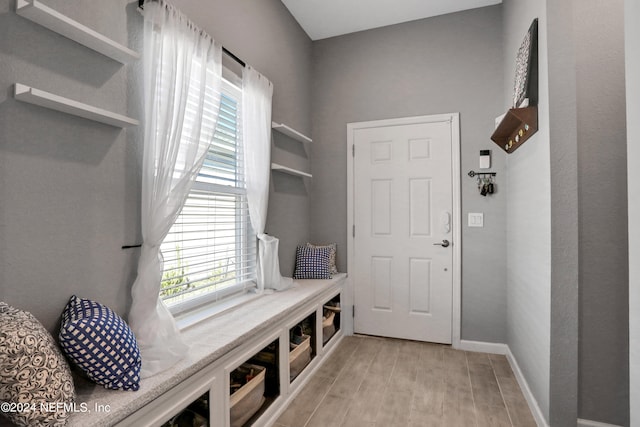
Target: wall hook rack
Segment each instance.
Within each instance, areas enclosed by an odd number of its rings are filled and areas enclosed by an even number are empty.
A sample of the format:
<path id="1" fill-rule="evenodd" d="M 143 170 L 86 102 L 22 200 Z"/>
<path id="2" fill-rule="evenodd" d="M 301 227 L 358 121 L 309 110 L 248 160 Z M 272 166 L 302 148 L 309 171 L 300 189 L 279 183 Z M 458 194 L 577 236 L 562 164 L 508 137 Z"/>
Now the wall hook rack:
<path id="1" fill-rule="evenodd" d="M 495 172 L 477 172 L 472 170 L 468 172 L 468 176 L 473 177 L 471 178 L 477 177 L 478 188 L 480 195 L 485 196 L 493 194 L 496 192 L 496 184 L 494 181 L 494 177 L 498 174 Z"/>
<path id="2" fill-rule="evenodd" d="M 477 172 L 472 170 L 468 172 L 468 176 L 474 178 L 472 177 L 479 176 L 495 176 L 498 174 L 495 172 Z"/>

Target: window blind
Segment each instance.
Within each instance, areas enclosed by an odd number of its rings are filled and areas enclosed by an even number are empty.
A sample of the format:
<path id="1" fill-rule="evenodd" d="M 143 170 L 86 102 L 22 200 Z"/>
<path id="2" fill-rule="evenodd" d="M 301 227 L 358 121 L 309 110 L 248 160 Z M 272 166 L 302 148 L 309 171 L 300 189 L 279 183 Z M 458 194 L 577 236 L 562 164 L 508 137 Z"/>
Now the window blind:
<path id="1" fill-rule="evenodd" d="M 212 143 L 198 177 L 179 216 L 162 244 L 161 249 L 164 259 L 164 268 L 160 295 L 167 304 L 173 308 L 177 306 L 189 307 L 213 300 L 217 300 L 255 287 L 256 253 L 256 238 L 250 223 L 245 187 L 241 138 L 241 89 L 223 79 L 223 89 L 220 99 L 221 106 Z"/>

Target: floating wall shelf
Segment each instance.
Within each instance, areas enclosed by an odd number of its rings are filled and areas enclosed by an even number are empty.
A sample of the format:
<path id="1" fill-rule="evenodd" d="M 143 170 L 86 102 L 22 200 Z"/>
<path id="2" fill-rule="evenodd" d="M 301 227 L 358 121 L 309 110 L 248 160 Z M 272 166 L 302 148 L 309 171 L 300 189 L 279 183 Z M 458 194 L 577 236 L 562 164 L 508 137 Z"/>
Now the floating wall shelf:
<path id="1" fill-rule="evenodd" d="M 492 140 L 507 153 L 511 153 L 515 150 L 534 134 L 538 131 L 538 126 L 537 105 L 523 108 L 512 108 L 506 113 L 491 137 Z"/>
<path id="2" fill-rule="evenodd" d="M 16 0 L 16 13 L 21 16 L 102 54 L 124 64 L 131 62 L 140 58 L 140 54 L 75 21 L 60 13 L 44 5 L 39 0 Z"/>
<path id="3" fill-rule="evenodd" d="M 272 129 L 273 129 L 294 139 L 301 142 L 306 142 L 311 143 L 312 139 L 293 129 L 288 126 L 283 124 L 279 124 L 275 122 L 272 122 Z"/>
<path id="4" fill-rule="evenodd" d="M 308 173 L 298 170 L 287 167 L 276 163 L 272 163 L 271 165 L 271 169 L 277 171 L 288 174 L 296 176 L 311 178 L 312 178 L 312 175 Z"/>
<path id="5" fill-rule="evenodd" d="M 18 83 L 15 83 L 15 99 L 47 108 L 99 122 L 121 128 L 131 126 L 137 126 L 139 121 L 131 118 L 89 105 L 53 94 Z"/>

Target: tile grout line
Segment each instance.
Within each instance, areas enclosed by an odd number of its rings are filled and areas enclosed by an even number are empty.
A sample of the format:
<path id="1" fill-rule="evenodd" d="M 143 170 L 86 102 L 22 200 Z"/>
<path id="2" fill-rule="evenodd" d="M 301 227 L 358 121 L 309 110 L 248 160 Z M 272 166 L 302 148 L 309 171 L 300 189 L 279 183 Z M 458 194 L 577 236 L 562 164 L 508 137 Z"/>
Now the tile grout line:
<path id="1" fill-rule="evenodd" d="M 397 366 L 399 358 L 400 353 L 399 349 L 396 353 L 396 356 L 394 360 L 394 364 L 390 374 L 388 377 L 384 387 L 383 400 L 384 402 L 384 397 L 388 396 L 389 386 L 390 382 L 393 377 L 393 373 L 395 370 Z M 377 427 L 378 423 L 378 418 L 380 411 L 380 406 L 378 406 L 376 414 L 374 423 Z"/>
<path id="2" fill-rule="evenodd" d="M 318 403 L 313 410 L 306 421 L 303 425 L 303 427 L 307 426 L 324 401 L 328 395 L 331 389 L 335 384 L 339 375 L 344 369 L 347 364 L 348 363 L 344 363 L 340 370 L 333 379 L 330 385 L 322 396 Z M 354 355 L 358 347 L 360 346 L 360 341 L 354 349 L 349 357 L 349 359 Z M 341 348 L 336 348 L 333 354 L 336 354 Z"/>
<path id="3" fill-rule="evenodd" d="M 352 404 L 353 397 L 353 395 L 348 404 L 344 413 L 339 421 L 338 426 L 342 426 L 344 423 L 346 419 L 347 414 L 348 414 Z M 342 370 L 341 370 L 339 375 L 336 378 L 336 382 L 338 378 L 343 372 L 345 367 L 349 365 L 349 361 L 350 361 L 352 357 L 355 357 L 356 351 L 354 351 L 347 361 L 345 363 Z M 363 342 L 363 339 L 361 338 L 356 349 L 356 350 L 360 347 Z M 358 390 L 360 388 L 361 384 L 358 386 Z M 330 388 L 329 387 L 328 392 L 332 389 Z M 354 392 L 357 393 L 357 390 Z"/>
<path id="4" fill-rule="evenodd" d="M 327 389 L 327 391 L 323 394 L 321 399 L 318 402 L 314 409 L 310 414 L 306 421 L 303 425 L 303 427 L 306 427 L 309 423 L 313 416 L 318 410 L 318 409 L 322 404 L 327 396 L 329 392 L 329 391 L 334 384 L 337 378 L 338 377 L 334 378 L 331 384 Z"/>
<path id="5" fill-rule="evenodd" d="M 299 417 L 295 425 L 309 427 L 318 423 L 318 414 L 324 417 L 331 416 L 324 421 L 331 420 L 331 426 L 352 425 L 350 415 L 359 416 L 351 410 L 357 408 L 357 413 L 368 414 L 365 419 L 372 420 L 365 423 L 368 427 L 408 427 L 412 425 L 421 425 L 420 414 L 421 405 L 416 406 L 415 403 L 421 392 L 418 382 L 428 377 L 423 377 L 425 361 L 433 359 L 441 362 L 439 366 L 444 370 L 446 357 L 445 347 L 440 345 L 438 353 L 429 350 L 425 347 L 419 347 L 415 353 L 413 348 L 407 347 L 412 350 L 408 354 L 416 353 L 412 358 L 402 357 L 403 352 L 409 351 L 401 346 L 388 347 L 384 345 L 374 346 L 368 337 L 359 338 L 355 343 L 350 343 L 346 348 L 353 346 L 350 351 L 345 352 L 339 359 L 346 356 L 343 363 L 336 364 L 323 382 L 328 385 L 325 391 L 316 395 L 314 399 L 319 403 L 314 404 L 310 401 L 311 412 L 306 417 Z M 405 363 L 418 364 L 413 373 L 413 386 L 410 391 L 412 395 L 405 398 L 411 400 L 407 411 L 408 417 L 406 423 L 399 424 L 397 418 L 394 423 L 383 426 L 381 416 L 385 415 L 382 404 L 378 405 L 367 405 L 367 412 L 361 412 L 364 407 L 356 408 L 356 404 L 364 389 L 363 386 L 377 359 L 384 352 L 383 358 L 389 362 L 389 369 L 384 371 L 385 379 L 376 381 L 376 390 L 382 390 L 383 397 L 388 396 L 393 392 L 390 388 L 395 373 L 406 372 Z M 469 409 L 475 421 L 467 420 L 468 426 L 481 427 L 488 421 L 495 417 L 485 413 L 483 400 L 478 404 L 474 384 L 479 385 L 478 398 L 483 397 L 484 384 L 492 379 L 497 383 L 503 406 L 507 411 L 508 426 L 513 427 L 517 425 L 518 419 L 518 407 L 509 408 L 506 401 L 508 382 L 503 386 L 498 375 L 499 359 L 494 360 L 487 355 L 492 373 L 491 378 L 487 377 L 483 371 L 474 370 L 474 375 L 471 370 L 471 362 L 475 362 L 468 358 L 469 352 L 461 351 L 464 355 L 467 380 L 471 393 L 471 404 L 462 405 Z M 341 381 L 341 391 L 344 384 L 356 392 L 343 399 L 348 401 L 340 403 L 334 410 L 327 411 L 327 399 L 341 377 L 350 373 L 348 367 L 355 363 L 358 365 L 358 372 L 362 379 L 355 385 L 355 381 L 347 382 Z M 440 404 L 440 421 L 445 422 L 444 413 L 447 390 L 446 385 L 446 374 L 442 379 L 445 386 Z M 366 357 L 366 361 L 359 360 L 358 356 L 361 351 Z M 390 348 L 394 349 L 392 361 L 387 353 Z M 464 384 L 457 382 L 459 388 L 462 393 Z M 342 405 L 342 415 L 336 410 Z M 458 408 L 454 414 L 461 414 Z M 337 404 L 331 400 L 331 405 Z M 385 366 L 378 364 L 378 368 Z M 364 421 L 364 418 L 355 421 Z M 336 354 L 340 350 L 336 348 Z M 427 384 L 429 388 L 430 379 Z M 458 361 L 457 366 L 461 366 Z M 314 423 L 310 422 L 315 419 Z"/>
<path id="6" fill-rule="evenodd" d="M 418 368 L 416 368 L 415 376 L 414 380 L 414 384 L 411 397 L 411 402 L 410 406 L 409 411 L 408 425 L 410 425 L 412 420 L 413 420 L 413 413 L 414 403 L 413 403 L 416 396 L 416 390 L 418 386 L 417 382 L 418 376 Z M 423 349 L 421 349 L 418 359 L 417 367 L 418 366 L 422 366 Z"/>
<path id="7" fill-rule="evenodd" d="M 442 377 L 442 383 L 443 387 L 442 390 L 442 401 L 441 403 L 440 414 L 443 421 L 444 419 L 445 400 L 447 395 L 446 388 L 446 375 Z M 445 348 L 444 346 L 440 346 L 440 357 L 441 363 L 440 365 L 443 370 L 445 366 L 445 354 L 444 350 Z"/>
<path id="8" fill-rule="evenodd" d="M 506 410 L 511 426 L 514 427 L 513 419 L 512 419 L 510 411 L 505 399 L 501 384 L 495 372 L 494 363 L 490 356 L 489 359 L 494 377 L 499 388 L 503 404 Z"/>
<path id="9" fill-rule="evenodd" d="M 303 426 L 304 427 L 308 426 L 309 423 L 313 416 L 318 410 L 328 395 L 340 376 L 345 370 L 345 369 L 349 364 L 350 360 L 356 356 L 358 348 L 363 344 L 363 338 L 359 338 L 357 346 L 353 350 L 334 378 L 327 390 L 324 394 L 307 420 Z M 339 426 L 343 424 L 351 404 L 347 405 L 347 410 L 340 421 Z M 337 352 L 340 349 L 336 349 Z"/>
<path id="10" fill-rule="evenodd" d="M 471 392 L 472 399 L 473 403 L 474 415 L 474 419 L 476 427 L 478 427 L 478 412 L 475 400 L 475 394 L 473 388 L 473 384 L 471 380 L 471 375 L 469 367 L 469 362 L 467 357 L 467 353 L 465 350 L 464 353 L 467 371 L 467 375 Z"/>
<path id="11" fill-rule="evenodd" d="M 384 386 L 383 397 L 387 395 L 388 388 L 394 371 L 398 362 L 398 359 L 399 351 L 398 351 L 394 360 L 394 364 L 392 368 L 391 367 L 391 372 L 386 381 Z M 376 427 L 378 423 L 378 416 L 380 408 L 378 405 L 377 410 L 373 422 Z"/>
<path id="12" fill-rule="evenodd" d="M 413 402 L 415 398 L 416 394 L 418 375 L 418 368 L 416 367 L 414 379 L 414 383 L 411 394 L 411 402 L 409 410 L 409 416 L 407 426 L 410 424 L 413 418 L 412 416 L 413 412 Z M 420 361 L 421 363 L 422 357 L 422 352 L 421 350 L 418 360 L 417 366 L 421 366 Z"/>
<path id="13" fill-rule="evenodd" d="M 413 420 L 414 410 L 414 404 L 416 397 L 416 392 L 418 387 L 419 369 L 416 369 L 416 375 L 415 382 L 411 399 L 411 404 L 409 412 L 409 426 Z M 425 348 L 421 348 L 420 354 L 418 360 L 418 367 L 424 367 L 423 363 L 425 356 L 425 352 L 426 354 Z"/>
<path id="14" fill-rule="evenodd" d="M 375 427 L 378 425 L 377 418 L 379 410 L 379 406 L 378 408 L 378 412 L 376 412 L 375 420 L 373 422 L 373 427 Z M 386 381 L 385 386 L 385 393 L 391 378 L 391 376 L 389 376 Z M 382 350 L 382 344 L 381 344 L 376 355 L 377 356 Z M 367 371 L 370 369 L 373 364 L 374 359 L 375 361 L 375 356 L 374 358 L 371 362 Z M 396 360 L 397 362 L 397 357 Z M 362 382 L 361 385 L 362 387 Z"/>

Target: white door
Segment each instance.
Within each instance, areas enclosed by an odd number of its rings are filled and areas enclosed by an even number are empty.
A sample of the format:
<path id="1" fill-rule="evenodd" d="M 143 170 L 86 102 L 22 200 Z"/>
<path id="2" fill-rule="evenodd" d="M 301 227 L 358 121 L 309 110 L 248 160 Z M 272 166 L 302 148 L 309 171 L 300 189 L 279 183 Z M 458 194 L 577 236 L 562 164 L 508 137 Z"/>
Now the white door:
<path id="1" fill-rule="evenodd" d="M 358 333 L 451 344 L 454 268 L 454 249 L 458 212 L 458 204 L 454 202 L 454 164 L 459 152 L 457 137 L 457 115 L 444 115 L 351 124 L 349 130 L 352 146 L 352 210 L 353 220 L 351 278 L 354 285 L 354 331 Z"/>

